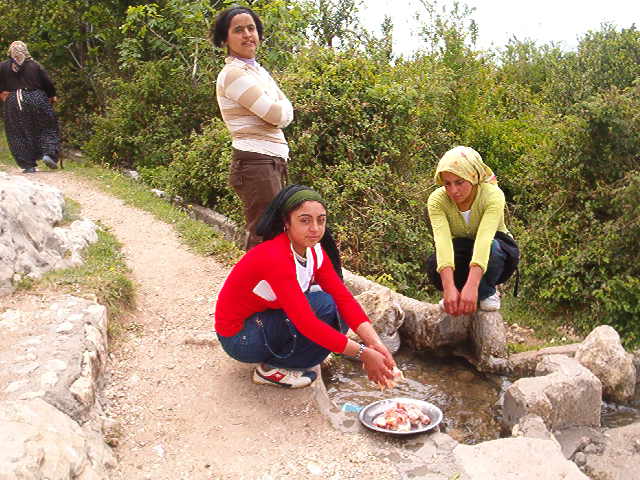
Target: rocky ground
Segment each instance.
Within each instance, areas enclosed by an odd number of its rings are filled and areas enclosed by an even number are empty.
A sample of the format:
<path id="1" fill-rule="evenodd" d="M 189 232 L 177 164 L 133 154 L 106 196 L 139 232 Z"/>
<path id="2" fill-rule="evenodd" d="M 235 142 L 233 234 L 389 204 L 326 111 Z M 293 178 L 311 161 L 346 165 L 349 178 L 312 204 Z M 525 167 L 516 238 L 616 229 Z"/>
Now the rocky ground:
<path id="1" fill-rule="evenodd" d="M 126 331 L 111 347 L 104 406 L 107 413 L 121 422 L 122 431 L 115 449 L 119 462 L 113 479 L 257 479 L 280 478 L 398 478 L 397 471 L 390 459 L 380 455 L 381 441 L 363 432 L 344 434 L 334 429 L 318 411 L 310 389 L 291 391 L 256 385 L 251 382 L 251 366 L 234 362 L 213 342 L 206 340 L 212 337 L 214 300 L 228 270 L 214 260 L 189 253 L 172 228 L 148 214 L 125 205 L 120 200 L 100 192 L 91 184 L 63 171 L 37 173 L 29 178 L 61 188 L 65 196 L 81 203 L 83 215 L 106 227 L 120 240 L 138 290 L 137 307 L 125 320 Z"/>
<path id="2" fill-rule="evenodd" d="M 120 321 L 124 327 L 110 346 L 105 387 L 100 400 L 106 414 L 116 421 L 109 428 L 107 441 L 114 446 L 117 465 L 109 477 L 116 479 L 349 479 L 353 478 L 451 480 L 481 480 L 545 478 L 584 479 L 571 458 L 595 479 L 625 479 L 638 469 L 640 437 L 638 424 L 606 431 L 595 428 L 567 433 L 559 446 L 543 427 L 530 429 L 520 426 L 525 435 L 471 446 L 459 445 L 449 436 L 438 432 L 405 438 L 395 438 L 362 429 L 353 414 L 340 413 L 331 405 L 320 381 L 311 388 L 293 391 L 254 385 L 250 379 L 253 367 L 230 360 L 220 348 L 213 332 L 214 299 L 229 269 L 212 259 L 190 254 L 171 227 L 99 190 L 94 185 L 65 171 L 30 174 L 29 179 L 55 186 L 82 206 L 82 215 L 110 230 L 121 242 L 137 288 L 137 308 Z M 26 312 L 43 308 L 57 293 L 38 290 L 3 298 L 2 308 Z M 513 326 L 506 335 L 513 343 L 529 343 L 533 338 L 531 330 Z M 5 335 L 0 341 L 2 352 L 13 341 Z M 112 465 L 106 451 L 102 464 Z"/>

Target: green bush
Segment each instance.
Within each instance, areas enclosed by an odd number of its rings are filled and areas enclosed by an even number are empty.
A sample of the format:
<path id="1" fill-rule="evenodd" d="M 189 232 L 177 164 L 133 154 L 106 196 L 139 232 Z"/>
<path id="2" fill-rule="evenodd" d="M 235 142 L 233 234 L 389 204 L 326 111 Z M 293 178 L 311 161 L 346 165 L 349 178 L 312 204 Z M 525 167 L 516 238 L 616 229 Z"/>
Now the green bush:
<path id="1" fill-rule="evenodd" d="M 174 141 L 170 149 L 172 161 L 166 166 L 142 167 L 140 171 L 142 178 L 148 183 L 166 191 L 174 196 L 178 195 L 186 201 L 214 208 L 242 223 L 242 218 L 240 202 L 228 183 L 228 174 L 231 161 L 231 139 L 222 121 L 216 118 L 204 125 L 202 133 L 194 133 L 188 138 Z"/>
<path id="2" fill-rule="evenodd" d="M 199 131 L 205 120 L 211 118 L 217 110 L 213 82 L 192 83 L 188 74 L 178 63 L 168 60 L 144 63 L 144 68 L 139 68 L 131 81 L 117 80 L 112 88 L 113 96 L 104 115 L 96 115 L 94 123 L 94 134 L 83 148 L 93 162 L 117 167 L 136 168 L 166 165 L 172 160 L 171 147 L 174 141 L 186 138 L 194 131 Z"/>
<path id="3" fill-rule="evenodd" d="M 640 197 L 637 147 L 640 143 L 640 120 L 637 115 L 640 104 L 640 89 L 637 85 L 622 91 L 613 88 L 574 107 L 580 111 L 579 115 L 565 117 L 558 126 L 556 140 L 544 171 L 546 175 L 538 178 L 541 194 L 546 192 L 547 201 L 543 210 L 529 213 L 530 223 L 522 238 L 524 249 L 532 261 L 523 272 L 525 289 L 529 296 L 545 303 L 549 309 L 569 310 L 582 315 L 582 326 L 587 330 L 605 322 L 626 333 L 630 342 L 640 338 L 640 328 L 636 323 L 640 294 L 638 279 L 640 272 L 637 261 L 637 246 L 640 241 L 640 228 L 638 221 Z"/>

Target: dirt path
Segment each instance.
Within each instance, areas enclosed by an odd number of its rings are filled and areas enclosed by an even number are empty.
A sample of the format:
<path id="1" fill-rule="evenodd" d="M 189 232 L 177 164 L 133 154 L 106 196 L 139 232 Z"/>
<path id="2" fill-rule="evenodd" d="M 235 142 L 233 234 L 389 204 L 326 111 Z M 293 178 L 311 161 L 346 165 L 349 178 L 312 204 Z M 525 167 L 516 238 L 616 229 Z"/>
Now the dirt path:
<path id="1" fill-rule="evenodd" d="M 121 242 L 138 289 L 137 309 L 127 321 L 131 327 L 111 350 L 109 372 L 105 392 L 107 413 L 122 423 L 123 433 L 116 451 L 120 463 L 113 479 L 150 479 L 157 480 L 319 478 L 334 479 L 399 478 L 389 459 L 379 457 L 380 439 L 360 434 L 341 434 L 318 412 L 309 389 L 289 391 L 251 383 L 251 366 L 232 361 L 217 345 L 185 345 L 185 338 L 212 331 L 214 299 L 228 270 L 211 258 L 204 258 L 190 253 L 179 240 L 173 229 L 145 212 L 127 206 L 71 173 L 57 171 L 37 173 L 29 178 L 59 187 L 68 197 L 82 204 L 82 215 L 107 227 Z"/>

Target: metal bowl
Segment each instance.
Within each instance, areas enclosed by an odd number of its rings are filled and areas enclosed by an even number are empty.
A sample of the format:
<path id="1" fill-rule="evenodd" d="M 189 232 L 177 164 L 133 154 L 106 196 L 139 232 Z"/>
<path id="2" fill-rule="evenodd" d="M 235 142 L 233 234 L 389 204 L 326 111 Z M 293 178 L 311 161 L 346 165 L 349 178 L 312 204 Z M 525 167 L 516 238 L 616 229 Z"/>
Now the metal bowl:
<path id="1" fill-rule="evenodd" d="M 397 435 L 410 435 L 424 432 L 433 429 L 439 425 L 443 418 L 443 413 L 437 406 L 425 401 L 408 398 L 396 397 L 398 398 L 386 399 L 377 401 L 370 404 L 360 410 L 358 417 L 361 423 L 369 429 L 385 433 Z M 431 423 L 422 427 L 414 428 L 408 431 L 399 431 L 391 430 L 379 427 L 373 424 L 373 420 L 388 409 L 394 406 L 397 402 L 416 405 L 431 419 Z"/>

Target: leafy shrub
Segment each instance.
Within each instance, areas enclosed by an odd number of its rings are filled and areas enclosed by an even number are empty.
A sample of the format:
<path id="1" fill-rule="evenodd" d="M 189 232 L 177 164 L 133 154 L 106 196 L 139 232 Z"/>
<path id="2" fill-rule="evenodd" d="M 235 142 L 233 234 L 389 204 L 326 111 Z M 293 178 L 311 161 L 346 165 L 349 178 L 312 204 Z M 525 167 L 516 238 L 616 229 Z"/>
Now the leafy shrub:
<path id="1" fill-rule="evenodd" d="M 144 63 L 144 67 L 138 70 L 131 81 L 117 80 L 113 87 L 113 96 L 104 115 L 95 117 L 94 134 L 83 148 L 91 160 L 97 163 L 107 163 L 113 166 L 131 168 L 150 167 L 168 164 L 172 159 L 170 147 L 174 141 L 188 137 L 192 131 L 199 131 L 201 124 L 207 119 L 212 117 L 217 109 L 213 84 L 205 82 L 193 84 L 187 72 L 179 65 L 169 60 Z"/>
<path id="2" fill-rule="evenodd" d="M 140 169 L 141 176 L 148 183 L 164 190 L 173 195 L 178 195 L 187 201 L 214 208 L 220 211 L 242 223 L 242 218 L 239 201 L 228 183 L 228 173 L 231 160 L 231 141 L 228 133 L 222 121 L 216 118 L 204 125 L 202 133 L 194 133 L 188 138 L 174 141 L 170 149 L 172 160 L 167 166 L 145 167 Z"/>
<path id="3" fill-rule="evenodd" d="M 531 213 L 529 226 L 522 239 L 526 250 L 533 260 L 524 272 L 526 289 L 531 297 L 544 301 L 552 309 L 571 310 L 583 314 L 582 327 L 592 328 L 604 322 L 630 334 L 629 339 L 640 339 L 640 329 L 636 323 L 640 294 L 638 279 L 640 272 L 637 262 L 637 246 L 640 239 L 640 227 L 638 223 L 639 175 L 637 147 L 640 143 L 640 121 L 636 113 L 640 107 L 640 89 L 638 85 L 621 91 L 614 87 L 576 106 L 580 115 L 565 117 L 557 131 L 556 143 L 544 169 L 546 176 L 540 179 L 539 188 L 548 195 L 545 210 Z"/>

